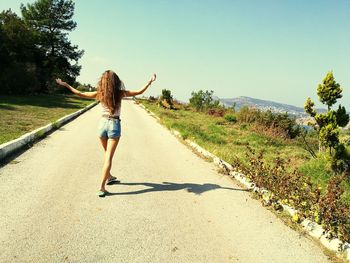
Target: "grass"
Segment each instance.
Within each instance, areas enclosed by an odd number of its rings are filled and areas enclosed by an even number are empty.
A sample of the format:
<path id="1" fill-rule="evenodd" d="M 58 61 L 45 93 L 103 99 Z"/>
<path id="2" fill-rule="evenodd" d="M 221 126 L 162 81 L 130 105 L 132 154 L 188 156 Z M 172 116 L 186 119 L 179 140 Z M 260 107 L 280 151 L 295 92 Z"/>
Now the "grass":
<path id="1" fill-rule="evenodd" d="M 178 130 L 184 139 L 189 139 L 196 142 L 200 146 L 231 164 L 235 158 L 239 158 L 243 163 L 247 163 L 246 148 L 248 145 L 257 151 L 265 151 L 264 157 L 266 161 L 272 162 L 278 157 L 291 160 L 288 170 L 298 169 L 303 173 L 311 177 L 313 182 L 320 185 L 325 189 L 332 172 L 327 166 L 326 160 L 318 159 L 313 159 L 309 153 L 303 148 L 301 142 L 295 139 L 282 139 L 275 136 L 270 136 L 257 132 L 252 125 L 231 122 L 221 117 L 215 117 L 201 112 L 197 112 L 187 109 L 171 110 L 160 107 L 155 103 L 150 102 L 146 100 L 142 100 L 143 105 L 160 117 L 162 123 L 170 129 Z M 345 191 L 343 197 L 346 203 L 350 204 L 350 181 L 344 183 Z"/>
<path id="2" fill-rule="evenodd" d="M 293 142 L 274 138 L 255 132 L 248 124 L 243 127 L 238 123 L 232 123 L 220 117 L 214 117 L 200 112 L 196 112 L 189 110 L 179 110 L 173 111 L 161 108 L 155 104 L 147 101 L 141 101 L 145 106 L 156 114 L 161 118 L 162 123 L 170 129 L 174 129 L 178 130 L 184 139 L 191 139 L 207 150 L 219 156 L 228 162 L 233 162 L 234 158 L 238 157 L 246 161 L 245 150 L 248 144 L 257 150 L 265 150 L 267 159 L 272 161 L 279 154 L 280 156 L 291 157 L 297 162 L 301 162 L 309 159 L 307 152 L 299 147 Z"/>
<path id="3" fill-rule="evenodd" d="M 0 144 L 10 141 L 19 137 L 26 133 L 53 122 L 66 115 L 85 107 L 93 102 L 93 100 L 82 99 L 78 97 L 70 95 L 36 95 L 34 96 L 1 96 L 0 99 Z"/>

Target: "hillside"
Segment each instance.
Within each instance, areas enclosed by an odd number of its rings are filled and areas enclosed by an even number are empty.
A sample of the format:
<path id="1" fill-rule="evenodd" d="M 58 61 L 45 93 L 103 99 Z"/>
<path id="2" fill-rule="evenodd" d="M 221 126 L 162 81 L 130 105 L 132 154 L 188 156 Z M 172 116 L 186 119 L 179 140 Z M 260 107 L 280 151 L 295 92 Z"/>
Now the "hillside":
<path id="1" fill-rule="evenodd" d="M 257 99 L 249 97 L 243 96 L 239 96 L 241 97 L 231 98 L 218 98 L 222 104 L 229 107 L 235 104 L 238 111 L 241 107 L 246 106 L 253 107 L 264 111 L 269 110 L 273 112 L 285 113 L 286 112 L 290 114 L 294 115 L 298 118 L 307 117 L 307 116 L 303 108 L 291 105 L 276 102 L 265 100 Z M 325 109 L 317 109 L 318 112 L 323 111 L 325 111 Z"/>

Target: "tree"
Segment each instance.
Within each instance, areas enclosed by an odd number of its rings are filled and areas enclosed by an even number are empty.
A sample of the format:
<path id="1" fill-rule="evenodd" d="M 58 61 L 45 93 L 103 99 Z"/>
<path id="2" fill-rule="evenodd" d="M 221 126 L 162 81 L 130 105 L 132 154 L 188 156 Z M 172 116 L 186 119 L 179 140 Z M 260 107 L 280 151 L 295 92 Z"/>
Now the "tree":
<path id="1" fill-rule="evenodd" d="M 339 84 L 335 80 L 332 72 L 328 72 L 326 76 L 323 80 L 323 83 L 318 85 L 317 92 L 319 99 L 322 103 L 327 105 L 328 109 L 326 113 L 317 113 L 314 108 L 315 104 L 309 97 L 307 100 L 304 107 L 305 111 L 315 120 L 315 124 L 311 124 L 318 133 L 319 141 L 319 152 L 323 151 L 327 149 L 332 158 L 332 167 L 337 172 L 342 172 L 350 169 L 350 157 L 345 146 L 339 141 L 339 127 L 345 127 L 349 121 L 349 116 L 346 112 L 346 108 L 340 105 L 337 110 L 333 110 L 331 107 L 336 103 L 338 99 L 342 97 L 342 90 Z"/>
<path id="2" fill-rule="evenodd" d="M 214 101 L 214 99 L 212 97 L 214 93 L 214 91 L 210 90 L 212 91 L 205 90 L 207 91 L 200 90 L 197 92 L 193 92 L 191 93 L 190 104 L 198 111 L 210 108 L 213 108 L 218 107 L 219 103 L 219 101 Z"/>
<path id="3" fill-rule="evenodd" d="M 79 73 L 81 68 L 78 64 L 78 60 L 80 59 L 84 52 L 83 50 L 78 50 L 78 46 L 72 45 L 68 38 L 68 33 L 76 28 L 76 23 L 72 19 L 74 12 L 74 2 L 71 0 L 38 0 L 31 4 L 21 5 L 21 11 L 25 23 L 33 29 L 36 39 L 37 45 L 44 57 L 41 64 L 42 68 L 45 69 L 43 73 L 45 83 L 42 83 L 45 89 L 49 89 L 50 85 L 53 85 L 53 79 L 58 75 L 67 80 L 73 82 Z M 74 61 L 74 64 L 69 63 Z"/>
<path id="4" fill-rule="evenodd" d="M 36 66 L 36 62 L 39 51 L 36 47 L 35 44 L 33 32 L 26 25 L 23 20 L 10 10 L 0 12 L 0 83 L 1 81 L 0 90 L 1 94 L 22 94 L 28 91 L 34 91 L 39 88 L 38 77 L 40 73 L 40 69 Z"/>
<path id="5" fill-rule="evenodd" d="M 171 109 L 174 109 L 173 96 L 172 98 L 171 91 L 166 89 L 162 89 L 162 94 L 159 99 L 159 105 L 161 106 L 165 106 L 163 102 L 165 99 L 166 104 L 168 105 L 165 105 Z"/>
<path id="6" fill-rule="evenodd" d="M 323 80 L 323 83 L 318 85 L 317 92 L 317 94 L 319 98 L 322 103 L 327 105 L 328 106 L 328 110 L 330 110 L 331 106 L 336 103 L 337 99 L 341 98 L 342 96 L 342 89 L 340 88 L 340 84 L 337 83 L 334 78 L 333 73 L 333 72 L 329 71 Z"/>

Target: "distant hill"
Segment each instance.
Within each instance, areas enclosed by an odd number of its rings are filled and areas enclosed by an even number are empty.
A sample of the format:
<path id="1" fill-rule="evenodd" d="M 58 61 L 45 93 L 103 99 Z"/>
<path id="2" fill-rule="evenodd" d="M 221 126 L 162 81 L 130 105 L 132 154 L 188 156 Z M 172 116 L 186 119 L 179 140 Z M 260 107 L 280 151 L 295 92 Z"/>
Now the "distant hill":
<path id="1" fill-rule="evenodd" d="M 215 98 L 213 99 L 217 99 L 224 105 L 230 107 L 235 104 L 238 111 L 242 106 L 247 106 L 262 110 L 263 111 L 271 110 L 273 112 L 285 113 L 286 112 L 289 114 L 295 115 L 298 119 L 299 118 L 307 117 L 307 115 L 302 107 L 299 107 L 295 106 L 271 101 L 252 98 L 251 97 L 241 96 L 242 97 L 230 98 Z M 324 112 L 327 110 L 323 109 L 315 109 L 319 112 Z"/>

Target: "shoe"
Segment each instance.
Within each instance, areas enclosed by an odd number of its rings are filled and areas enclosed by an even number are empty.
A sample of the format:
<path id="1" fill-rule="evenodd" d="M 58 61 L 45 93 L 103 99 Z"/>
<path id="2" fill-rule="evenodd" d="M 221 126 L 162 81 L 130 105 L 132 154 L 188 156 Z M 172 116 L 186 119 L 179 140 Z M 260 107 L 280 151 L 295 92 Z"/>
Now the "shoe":
<path id="1" fill-rule="evenodd" d="M 117 184 L 120 183 L 120 179 L 119 181 L 116 177 L 112 176 L 109 176 L 111 177 L 107 180 L 107 185 Z"/>
<path id="2" fill-rule="evenodd" d="M 109 192 L 105 190 L 106 191 L 103 191 L 99 190 L 98 192 L 98 196 L 101 197 L 105 197 Z"/>

